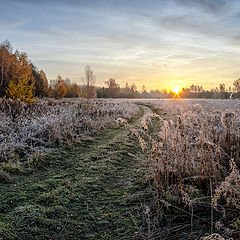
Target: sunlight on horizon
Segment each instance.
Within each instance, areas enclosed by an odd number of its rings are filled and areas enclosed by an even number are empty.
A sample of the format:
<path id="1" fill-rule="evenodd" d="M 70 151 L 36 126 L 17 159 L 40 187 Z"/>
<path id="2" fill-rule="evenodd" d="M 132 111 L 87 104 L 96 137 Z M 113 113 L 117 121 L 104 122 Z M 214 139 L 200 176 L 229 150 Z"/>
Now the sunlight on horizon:
<path id="1" fill-rule="evenodd" d="M 176 86 L 172 88 L 172 92 L 176 94 L 177 95 L 182 91 L 182 87 L 178 86 Z"/>

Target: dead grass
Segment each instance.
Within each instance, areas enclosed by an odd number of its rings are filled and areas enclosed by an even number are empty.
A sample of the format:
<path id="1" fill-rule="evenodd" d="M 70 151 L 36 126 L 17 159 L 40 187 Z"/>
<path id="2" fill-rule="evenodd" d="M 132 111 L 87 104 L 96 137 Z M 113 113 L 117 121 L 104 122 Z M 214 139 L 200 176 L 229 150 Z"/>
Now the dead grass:
<path id="1" fill-rule="evenodd" d="M 216 102 L 206 101 L 204 106 L 201 102 L 181 101 L 170 101 L 148 102 L 151 107 L 163 117 L 160 120 L 162 126 L 158 136 L 149 134 L 148 129 L 152 124 L 153 119 L 156 119 L 156 115 L 147 116 L 143 124 L 143 130 L 138 134 L 139 141 L 143 151 L 147 152 L 149 160 L 151 163 L 151 180 L 155 190 L 156 200 L 155 211 L 163 211 L 166 217 L 176 219 L 171 221 L 169 228 L 170 230 L 172 225 L 178 225 L 180 218 L 184 226 L 184 231 L 189 232 L 191 237 L 195 239 L 199 235 L 200 228 L 202 233 L 217 231 L 227 238 L 234 236 L 240 236 L 239 228 L 233 227 L 239 216 L 240 202 L 240 176 L 239 172 L 240 158 L 240 113 L 238 108 L 232 102 L 222 101 Z M 172 229 L 169 234 L 177 234 L 182 228 L 180 227 L 177 231 Z M 220 221 L 221 227 L 216 226 Z"/>

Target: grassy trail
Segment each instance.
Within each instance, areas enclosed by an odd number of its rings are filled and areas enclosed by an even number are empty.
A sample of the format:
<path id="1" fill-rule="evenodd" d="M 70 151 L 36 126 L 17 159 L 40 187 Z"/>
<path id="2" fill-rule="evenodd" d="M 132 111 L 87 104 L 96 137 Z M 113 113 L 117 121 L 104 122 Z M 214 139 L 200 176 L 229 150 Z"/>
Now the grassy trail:
<path id="1" fill-rule="evenodd" d="M 43 169 L 37 170 L 33 173 L 13 176 L 10 184 L 0 184 L 0 240 L 15 239 L 81 239 L 85 240 L 116 239 L 130 239 L 138 229 L 136 225 L 140 226 L 142 219 L 142 205 L 147 198 L 148 193 L 147 182 L 144 178 L 146 170 L 142 153 L 135 137 L 130 134 L 131 129 L 138 127 L 143 114 L 152 110 L 144 106 L 139 106 L 139 112 L 130 123 L 130 129 L 121 128 L 110 131 L 102 136 L 98 136 L 94 141 L 86 141 L 70 150 L 61 150 L 50 154 L 42 160 Z"/>

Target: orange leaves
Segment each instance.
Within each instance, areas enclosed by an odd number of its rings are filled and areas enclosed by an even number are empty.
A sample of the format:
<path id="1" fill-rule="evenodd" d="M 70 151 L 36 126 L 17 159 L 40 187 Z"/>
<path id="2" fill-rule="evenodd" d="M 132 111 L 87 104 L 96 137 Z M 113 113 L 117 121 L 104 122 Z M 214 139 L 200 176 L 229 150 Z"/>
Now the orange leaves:
<path id="1" fill-rule="evenodd" d="M 24 102 L 31 103 L 34 101 L 33 93 L 34 83 L 34 78 L 33 78 L 31 65 L 25 53 L 19 53 L 17 50 L 14 54 L 12 51 L 12 48 L 9 42 L 6 42 L 0 45 L 0 79 L 1 83 L 0 87 L 1 93 L 0 95 L 3 96 L 6 94 L 13 99 L 19 99 Z"/>

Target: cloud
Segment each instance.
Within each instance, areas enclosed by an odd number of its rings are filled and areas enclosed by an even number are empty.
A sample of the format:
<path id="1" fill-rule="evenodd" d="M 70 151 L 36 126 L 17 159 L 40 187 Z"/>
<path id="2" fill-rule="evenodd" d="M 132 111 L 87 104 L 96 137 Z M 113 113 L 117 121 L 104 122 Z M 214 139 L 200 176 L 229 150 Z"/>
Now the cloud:
<path id="1" fill-rule="evenodd" d="M 177 4 L 183 6 L 183 5 L 188 7 L 201 8 L 202 11 L 205 11 L 216 14 L 220 14 L 225 11 L 229 1 L 230 2 L 232 1 L 222 0 L 185 0 L 175 0 Z"/>
<path id="2" fill-rule="evenodd" d="M 163 79 L 167 81 L 179 79 L 186 79 L 186 81 L 207 81 L 207 77 L 215 79 L 221 75 L 232 77 L 233 68 L 240 60 L 237 56 L 240 52 L 239 47 L 239 41 L 240 37 L 238 16 L 240 8 L 240 3 L 236 0 L 132 0 L 51 0 L 34 1 L 30 0 L 12 0 L 1 5 L 2 11 L 0 22 L 2 24 L 1 35 L 13 42 L 15 47 L 28 53 L 31 59 L 47 72 L 48 76 L 53 77 L 62 71 L 64 76 L 76 79 L 80 79 L 85 64 L 92 64 L 100 83 L 105 81 L 107 77 L 115 77 L 123 82 L 134 79 L 139 83 L 146 81 L 154 86 L 161 83 L 166 84 Z M 214 71 L 220 72 L 218 76 Z"/>
<path id="3" fill-rule="evenodd" d="M 10 21 L 3 19 L 0 18 L 0 25 L 2 25 L 2 27 L 10 28 L 14 28 L 24 25 L 27 21 L 25 19 L 14 21 L 10 20 L 12 21 Z"/>
<path id="4" fill-rule="evenodd" d="M 14 23 L 11 23 L 6 25 L 7 27 L 11 27 L 15 28 L 23 25 L 26 23 L 26 20 L 20 20 Z"/>

